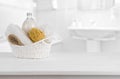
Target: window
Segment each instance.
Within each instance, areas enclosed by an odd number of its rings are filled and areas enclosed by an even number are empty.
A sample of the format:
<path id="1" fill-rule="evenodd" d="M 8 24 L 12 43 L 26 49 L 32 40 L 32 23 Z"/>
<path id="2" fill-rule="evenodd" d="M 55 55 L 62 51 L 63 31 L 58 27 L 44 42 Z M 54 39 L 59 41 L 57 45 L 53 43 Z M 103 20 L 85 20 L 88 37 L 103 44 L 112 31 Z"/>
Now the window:
<path id="1" fill-rule="evenodd" d="M 83 10 L 90 10 L 103 9 L 109 9 L 114 6 L 115 2 L 115 0 L 77 0 L 78 2 L 78 9 Z"/>

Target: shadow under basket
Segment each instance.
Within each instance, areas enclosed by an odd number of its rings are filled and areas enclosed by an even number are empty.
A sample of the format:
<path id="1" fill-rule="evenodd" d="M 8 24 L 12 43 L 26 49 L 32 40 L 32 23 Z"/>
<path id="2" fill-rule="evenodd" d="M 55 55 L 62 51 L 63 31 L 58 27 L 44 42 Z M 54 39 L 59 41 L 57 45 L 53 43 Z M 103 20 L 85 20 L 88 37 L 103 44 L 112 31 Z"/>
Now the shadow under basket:
<path id="1" fill-rule="evenodd" d="M 38 42 L 31 44 L 32 45 L 21 46 L 10 44 L 14 55 L 19 58 L 32 58 L 30 59 L 34 58 L 32 59 L 37 58 L 44 58 L 48 57 L 51 49 L 51 44 L 52 43 L 48 42 L 49 41 L 45 39 L 43 40 L 42 40 Z"/>

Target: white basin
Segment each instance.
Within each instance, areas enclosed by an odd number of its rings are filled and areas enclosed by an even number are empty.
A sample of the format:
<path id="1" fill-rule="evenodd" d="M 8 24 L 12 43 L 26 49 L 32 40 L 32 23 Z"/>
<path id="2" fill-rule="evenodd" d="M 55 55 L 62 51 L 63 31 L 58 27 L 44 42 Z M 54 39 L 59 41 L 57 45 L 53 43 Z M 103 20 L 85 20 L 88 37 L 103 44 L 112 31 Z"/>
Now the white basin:
<path id="1" fill-rule="evenodd" d="M 113 27 L 70 27 L 68 28 L 72 36 L 80 39 L 87 39 L 100 40 L 108 40 L 112 38 L 115 38 L 116 32 L 119 31 L 120 31 L 120 29 Z"/>
<path id="2" fill-rule="evenodd" d="M 116 39 L 116 35 L 117 31 L 120 31 L 120 29 L 113 27 L 70 27 L 68 28 L 73 38 L 79 39 L 86 40 L 86 44 L 87 48 L 86 46 L 88 52 L 100 52 L 101 50 L 101 41 L 111 40 L 115 40 Z"/>

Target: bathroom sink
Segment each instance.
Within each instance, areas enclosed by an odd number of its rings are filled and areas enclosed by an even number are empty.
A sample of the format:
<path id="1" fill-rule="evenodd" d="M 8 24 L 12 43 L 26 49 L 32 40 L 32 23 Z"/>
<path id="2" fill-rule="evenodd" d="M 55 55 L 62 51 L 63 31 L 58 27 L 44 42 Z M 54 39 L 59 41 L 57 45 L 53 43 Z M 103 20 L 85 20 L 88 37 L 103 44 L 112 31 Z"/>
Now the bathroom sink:
<path id="1" fill-rule="evenodd" d="M 72 36 L 72 37 L 82 39 L 87 39 L 100 40 L 106 40 L 113 39 L 115 36 L 117 31 L 120 31 L 120 29 L 113 27 L 70 27 L 68 28 Z"/>
<path id="2" fill-rule="evenodd" d="M 86 46 L 87 52 L 93 52 L 91 53 L 101 52 L 101 41 L 114 40 L 116 39 L 116 34 L 119 30 L 120 32 L 120 29 L 113 27 L 75 27 L 72 26 L 68 28 L 73 38 L 82 40 L 86 40 Z"/>

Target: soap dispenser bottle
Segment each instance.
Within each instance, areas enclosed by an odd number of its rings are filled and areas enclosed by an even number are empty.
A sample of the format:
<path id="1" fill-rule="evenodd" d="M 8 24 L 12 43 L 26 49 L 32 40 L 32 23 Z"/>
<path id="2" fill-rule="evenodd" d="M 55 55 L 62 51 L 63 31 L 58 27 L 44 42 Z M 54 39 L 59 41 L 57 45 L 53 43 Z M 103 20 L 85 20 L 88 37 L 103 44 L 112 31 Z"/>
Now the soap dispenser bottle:
<path id="1" fill-rule="evenodd" d="M 32 16 L 32 13 L 27 13 L 27 17 L 25 21 L 23 22 L 22 29 L 27 35 L 29 31 L 29 30 L 34 27 L 36 27 L 36 23 Z"/>

